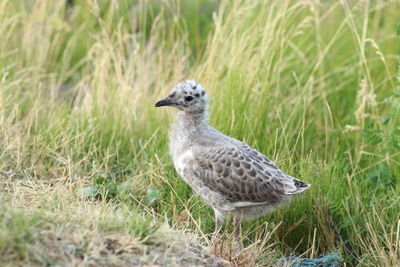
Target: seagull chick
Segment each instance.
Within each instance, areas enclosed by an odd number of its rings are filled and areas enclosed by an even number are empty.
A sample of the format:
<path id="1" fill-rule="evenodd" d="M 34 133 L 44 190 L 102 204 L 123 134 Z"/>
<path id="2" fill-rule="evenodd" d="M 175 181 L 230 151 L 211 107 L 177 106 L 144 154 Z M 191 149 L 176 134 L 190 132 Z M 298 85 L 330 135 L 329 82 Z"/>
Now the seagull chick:
<path id="1" fill-rule="evenodd" d="M 262 215 L 287 202 L 292 195 L 301 193 L 310 187 L 310 184 L 301 181 L 283 172 L 269 159 L 252 147 L 236 139 L 225 135 L 208 125 L 207 118 L 208 97 L 202 85 L 192 80 L 187 80 L 176 85 L 168 96 L 155 103 L 155 107 L 170 106 L 177 108 L 180 112 L 170 134 L 170 151 L 176 171 L 191 188 L 207 203 L 215 210 L 215 227 L 214 238 L 218 234 L 226 217 L 230 214 L 234 214 L 234 239 L 236 245 L 240 244 L 240 223 L 242 219 L 251 219 Z"/>

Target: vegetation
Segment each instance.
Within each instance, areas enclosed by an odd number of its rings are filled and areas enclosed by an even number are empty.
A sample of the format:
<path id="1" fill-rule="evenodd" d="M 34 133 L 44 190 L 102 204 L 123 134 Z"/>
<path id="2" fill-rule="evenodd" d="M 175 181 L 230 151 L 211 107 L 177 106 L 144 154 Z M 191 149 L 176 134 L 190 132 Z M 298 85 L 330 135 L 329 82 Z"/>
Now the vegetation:
<path id="1" fill-rule="evenodd" d="M 400 51 L 399 1 L 223 1 L 207 0 L 185 1 L 68 1 L 23 1 L 1 0 L 0 5 L 0 175 L 1 179 L 0 260 L 10 265 L 31 263 L 42 264 L 178 264 L 186 257 L 189 263 L 208 264 L 220 261 L 214 254 L 238 265 L 271 265 L 276 257 L 296 255 L 314 257 L 337 250 L 351 266 L 400 266 Z M 220 247 L 210 248 L 209 234 L 213 229 L 213 213 L 176 174 L 168 154 L 168 131 L 177 111 L 153 109 L 153 103 L 167 94 L 176 83 L 185 79 L 195 79 L 207 88 L 210 96 L 210 123 L 222 132 L 247 142 L 271 158 L 288 173 L 312 184 L 311 190 L 295 199 L 290 205 L 262 218 L 246 222 L 242 228 L 246 250 L 234 257 L 229 250 L 231 228 L 226 230 Z"/>

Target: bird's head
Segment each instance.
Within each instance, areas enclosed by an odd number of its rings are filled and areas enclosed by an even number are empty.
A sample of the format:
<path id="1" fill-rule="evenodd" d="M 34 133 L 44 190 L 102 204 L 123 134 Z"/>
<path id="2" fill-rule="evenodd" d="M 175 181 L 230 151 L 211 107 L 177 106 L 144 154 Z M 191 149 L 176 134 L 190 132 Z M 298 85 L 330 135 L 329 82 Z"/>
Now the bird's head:
<path id="1" fill-rule="evenodd" d="M 170 94 L 166 97 L 158 101 L 154 106 L 156 107 L 167 106 L 171 106 L 185 112 L 202 112 L 206 111 L 207 107 L 208 101 L 207 95 L 203 86 L 193 80 L 187 80 L 177 84 L 172 90 Z"/>

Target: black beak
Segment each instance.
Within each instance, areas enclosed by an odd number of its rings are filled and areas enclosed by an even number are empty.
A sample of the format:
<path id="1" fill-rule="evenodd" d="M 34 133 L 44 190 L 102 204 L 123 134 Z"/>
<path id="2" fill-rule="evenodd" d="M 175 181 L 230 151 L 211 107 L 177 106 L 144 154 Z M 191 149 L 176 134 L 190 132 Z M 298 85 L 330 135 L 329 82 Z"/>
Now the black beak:
<path id="1" fill-rule="evenodd" d="M 155 107 L 168 106 L 172 104 L 172 102 L 168 99 L 163 99 L 159 101 L 154 104 Z"/>

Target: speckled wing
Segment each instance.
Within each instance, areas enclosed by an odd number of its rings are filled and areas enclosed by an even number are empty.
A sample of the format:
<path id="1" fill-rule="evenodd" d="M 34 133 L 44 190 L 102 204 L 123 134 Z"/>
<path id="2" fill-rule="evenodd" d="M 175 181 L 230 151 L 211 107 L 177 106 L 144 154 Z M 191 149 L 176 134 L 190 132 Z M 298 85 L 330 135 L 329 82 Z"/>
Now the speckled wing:
<path id="1" fill-rule="evenodd" d="M 222 144 L 214 146 L 193 146 L 192 151 L 198 172 L 198 176 L 210 189 L 218 191 L 231 200 L 240 202 L 244 201 L 251 202 L 273 202 L 282 200 L 283 196 L 293 194 L 300 193 L 310 186 L 284 173 L 262 154 L 253 148 L 237 140 L 232 144 Z"/>

